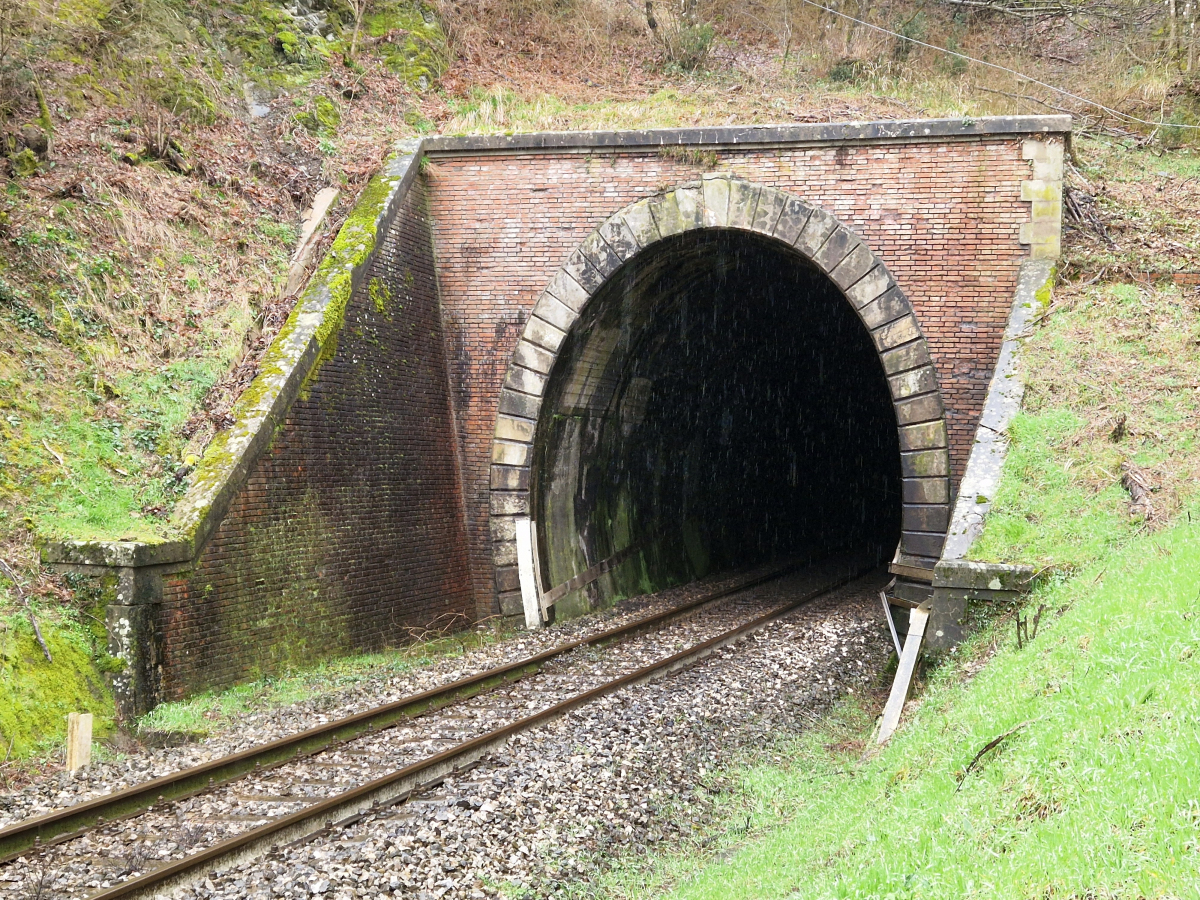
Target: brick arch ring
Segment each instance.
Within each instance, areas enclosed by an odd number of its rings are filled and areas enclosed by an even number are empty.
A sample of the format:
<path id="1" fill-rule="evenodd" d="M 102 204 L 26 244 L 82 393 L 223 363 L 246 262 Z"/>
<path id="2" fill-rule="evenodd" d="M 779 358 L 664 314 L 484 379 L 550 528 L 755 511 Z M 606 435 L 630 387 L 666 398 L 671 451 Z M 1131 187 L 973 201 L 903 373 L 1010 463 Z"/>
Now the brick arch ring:
<path id="1" fill-rule="evenodd" d="M 525 527 L 521 542 L 537 540 L 528 530 L 533 449 L 544 392 L 562 344 L 590 299 L 624 263 L 668 237 L 701 228 L 749 231 L 785 244 L 825 273 L 855 309 L 874 344 L 889 386 L 898 428 L 903 490 L 900 562 L 929 569 L 940 555 L 950 515 L 948 434 L 936 371 L 912 306 L 883 263 L 854 231 L 828 212 L 787 193 L 725 175 L 711 175 L 634 202 L 607 219 L 582 242 L 554 276 L 535 304 L 511 360 L 500 396 L 492 448 L 489 513 L 497 594 L 515 593 L 535 575 L 528 559 L 519 562 L 527 571 L 519 573 L 518 532 Z M 532 622 L 527 596 L 526 619 Z"/>

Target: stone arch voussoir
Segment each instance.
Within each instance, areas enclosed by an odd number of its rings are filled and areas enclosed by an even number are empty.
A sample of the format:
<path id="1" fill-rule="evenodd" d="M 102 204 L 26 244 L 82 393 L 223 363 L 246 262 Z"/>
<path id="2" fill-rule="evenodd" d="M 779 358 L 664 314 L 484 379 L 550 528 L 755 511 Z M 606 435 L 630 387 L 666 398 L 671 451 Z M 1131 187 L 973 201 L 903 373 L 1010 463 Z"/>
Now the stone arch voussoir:
<path id="1" fill-rule="evenodd" d="M 500 395 L 491 458 L 490 523 L 497 588 L 500 592 L 517 590 L 516 519 L 530 515 L 531 460 L 542 399 L 559 350 L 588 301 L 624 263 L 668 237 L 696 229 L 717 228 L 751 231 L 789 245 L 823 271 L 841 290 L 871 336 L 887 377 L 897 421 L 903 479 L 901 557 L 928 568 L 939 557 L 950 517 L 950 499 L 948 435 L 936 370 L 912 306 L 882 261 L 850 227 L 825 210 L 788 193 L 716 173 L 632 203 L 605 220 L 573 251 L 537 300 L 512 357 Z"/>

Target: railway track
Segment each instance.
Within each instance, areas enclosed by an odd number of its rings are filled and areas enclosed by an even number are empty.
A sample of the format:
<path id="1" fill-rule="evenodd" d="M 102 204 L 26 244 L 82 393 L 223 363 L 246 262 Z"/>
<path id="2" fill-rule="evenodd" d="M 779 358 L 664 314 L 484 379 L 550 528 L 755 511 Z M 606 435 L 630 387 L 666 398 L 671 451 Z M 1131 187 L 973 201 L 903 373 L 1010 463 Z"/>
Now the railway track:
<path id="1" fill-rule="evenodd" d="M 796 568 L 789 566 L 702 596 L 685 604 L 410 697 L 273 742 L 20 823 L 0 832 L 0 853 L 10 872 L 0 871 L 3 881 L 29 886 L 53 864 L 57 896 L 108 898 L 154 896 L 215 871 L 355 821 L 431 788 L 503 746 L 514 735 L 535 728 L 610 693 L 681 670 L 854 578 L 870 566 L 843 556 L 800 572 L 796 592 L 781 603 L 764 604 L 754 590 Z"/>

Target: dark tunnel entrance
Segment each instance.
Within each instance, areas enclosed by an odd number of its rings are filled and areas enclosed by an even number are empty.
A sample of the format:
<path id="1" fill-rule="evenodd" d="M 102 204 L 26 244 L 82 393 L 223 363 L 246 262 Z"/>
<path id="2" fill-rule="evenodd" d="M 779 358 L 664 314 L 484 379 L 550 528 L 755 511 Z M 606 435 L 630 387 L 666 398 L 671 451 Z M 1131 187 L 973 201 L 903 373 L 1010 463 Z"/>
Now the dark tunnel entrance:
<path id="1" fill-rule="evenodd" d="M 882 560 L 892 554 L 901 533 L 901 470 L 896 418 L 883 369 L 866 329 L 837 287 L 809 261 L 782 243 L 750 233 L 712 229 L 691 231 L 659 242 L 627 262 L 592 297 L 561 348 L 546 390 L 534 453 L 532 510 L 537 526 L 543 584 L 548 589 L 632 547 L 607 577 L 563 599 L 558 614 L 572 615 L 604 602 L 775 558 L 820 555 L 846 548 L 868 548 Z"/>

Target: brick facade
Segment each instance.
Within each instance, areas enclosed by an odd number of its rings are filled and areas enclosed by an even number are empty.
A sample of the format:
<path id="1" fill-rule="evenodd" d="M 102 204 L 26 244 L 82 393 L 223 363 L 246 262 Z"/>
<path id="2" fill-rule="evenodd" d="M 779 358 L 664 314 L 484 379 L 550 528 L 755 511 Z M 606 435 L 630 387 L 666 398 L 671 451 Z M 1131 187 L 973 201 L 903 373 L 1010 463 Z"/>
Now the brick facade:
<path id="1" fill-rule="evenodd" d="M 418 180 L 406 197 L 391 227 L 381 241 L 362 286 L 352 296 L 332 355 L 320 365 L 267 452 L 259 460 L 193 569 L 166 578 L 158 624 L 163 666 L 161 696 L 165 700 L 355 650 L 369 650 L 406 639 L 412 628 L 463 623 L 475 613 L 462 522 L 462 498 L 454 454 L 454 434 L 425 192 Z"/>
<path id="2" fill-rule="evenodd" d="M 746 147 L 715 151 L 715 166 L 690 164 L 687 154 L 629 149 L 460 155 L 435 153 L 428 179 L 466 511 L 472 585 L 480 615 L 494 612 L 495 596 L 489 518 L 490 460 L 501 384 L 531 308 L 558 268 L 596 226 L 628 203 L 714 170 L 787 192 L 823 208 L 854 228 L 888 267 L 913 304 L 936 366 L 949 430 L 952 484 L 961 477 L 1009 314 L 1019 264 L 1029 253 L 1019 242 L 1021 224 L 1030 220 L 1030 204 L 1021 199 L 1021 185 L 1031 172 L 1019 138 L 1006 136 L 949 142 L 858 144 L 808 148 Z"/>

